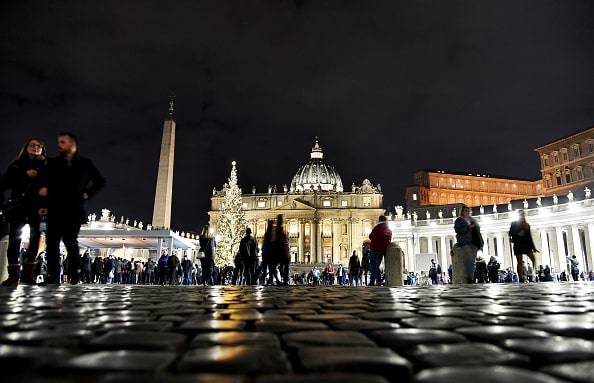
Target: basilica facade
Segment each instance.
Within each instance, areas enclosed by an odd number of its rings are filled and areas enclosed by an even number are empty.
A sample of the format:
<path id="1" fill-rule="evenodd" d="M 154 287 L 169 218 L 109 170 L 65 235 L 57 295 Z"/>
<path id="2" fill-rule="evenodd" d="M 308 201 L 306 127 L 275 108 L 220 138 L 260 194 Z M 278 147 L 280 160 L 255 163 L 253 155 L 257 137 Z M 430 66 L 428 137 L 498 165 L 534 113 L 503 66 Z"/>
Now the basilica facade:
<path id="1" fill-rule="evenodd" d="M 356 250 L 361 254 L 363 241 L 368 237 L 379 216 L 384 214 L 383 203 L 383 196 L 380 185 L 374 185 L 366 178 L 359 184 L 353 183 L 350 191 L 345 191 L 341 177 L 335 168 L 325 162 L 322 149 L 316 139 L 308 162 L 299 168 L 288 185 L 284 185 L 282 191 L 277 191 L 275 186 L 271 186 L 263 193 L 258 193 L 254 187 L 250 194 L 242 194 L 242 207 L 248 225 L 261 245 L 266 229 L 267 220 L 275 219 L 278 214 L 284 215 L 285 229 L 289 238 L 289 245 L 292 262 L 305 264 L 330 262 L 347 264 L 352 251 Z M 214 189 L 211 201 L 211 209 L 209 216 L 211 228 L 215 232 L 224 196 L 223 190 Z"/>

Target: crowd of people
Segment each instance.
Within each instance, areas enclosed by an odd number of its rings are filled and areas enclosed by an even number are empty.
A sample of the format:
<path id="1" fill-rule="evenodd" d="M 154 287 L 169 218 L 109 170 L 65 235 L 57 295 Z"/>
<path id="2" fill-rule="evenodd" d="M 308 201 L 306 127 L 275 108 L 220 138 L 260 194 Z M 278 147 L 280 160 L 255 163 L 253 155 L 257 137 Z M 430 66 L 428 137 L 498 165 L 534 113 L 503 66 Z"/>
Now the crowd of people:
<path id="1" fill-rule="evenodd" d="M 250 228 L 246 228 L 232 265 L 215 266 L 216 244 L 207 224 L 199 237 L 200 248 L 197 265 L 185 256 L 181 259 L 175 254 L 161 253 L 158 259 L 128 260 L 110 255 L 92 259 L 88 252 L 81 255 L 77 239 L 81 224 L 86 223 L 85 202 L 103 188 L 106 182 L 91 160 L 79 155 L 77 138 L 73 133 L 63 132 L 58 135 L 58 156 L 48 158 L 45 144 L 39 138 L 30 138 L 25 144 L 0 180 L 2 219 L 8 228 L 8 279 L 3 282 L 2 286 L 16 286 L 20 282 L 32 285 L 42 281 L 46 284 L 78 283 L 188 285 L 203 284 L 287 285 L 292 284 L 368 286 L 382 285 L 386 279 L 380 268 L 393 235 L 383 214 L 364 244 L 361 259 L 355 250 L 346 265 L 329 263 L 324 267 L 314 267 L 307 272 L 291 274 L 289 246 L 282 215 L 268 222 L 261 249 L 252 234 Z M 553 274 L 549 266 L 539 265 L 536 248 L 524 212 L 519 210 L 519 219 L 512 222 L 509 232 L 517 267 L 503 270 L 496 257 L 490 257 L 488 262 L 477 254 L 484 244 L 478 222 L 471 216 L 469 207 L 463 207 L 454 224 L 457 242 L 452 251 L 452 257 L 457 257 L 462 283 L 483 283 L 594 280 L 594 272 L 582 273 L 576 255 L 567 258 L 567 271 Z M 405 284 L 445 284 L 456 282 L 451 267 L 446 271 L 432 259 L 427 273 L 404 273 Z M 21 231 L 26 224 L 30 229 L 29 247 L 21 251 Z M 46 234 L 46 250 L 38 255 L 41 232 Z M 61 255 L 60 242 L 65 244 L 66 254 Z M 10 198 L 4 202 L 4 191 L 10 191 Z"/>

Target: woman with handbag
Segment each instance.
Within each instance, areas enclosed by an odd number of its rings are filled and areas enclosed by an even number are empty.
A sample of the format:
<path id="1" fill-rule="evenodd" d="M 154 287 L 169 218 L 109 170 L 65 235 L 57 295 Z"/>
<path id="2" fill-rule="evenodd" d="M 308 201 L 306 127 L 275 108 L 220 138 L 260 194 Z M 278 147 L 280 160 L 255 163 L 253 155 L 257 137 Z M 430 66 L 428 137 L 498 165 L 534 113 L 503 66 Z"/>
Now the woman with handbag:
<path id="1" fill-rule="evenodd" d="M 17 157 L 10 165 L 6 171 L 2 186 L 2 191 L 11 190 L 11 196 L 5 205 L 3 211 L 8 220 L 10 226 L 9 243 L 7 254 L 8 262 L 8 279 L 2 283 L 2 286 L 17 286 L 19 282 L 21 267 L 19 263 L 19 255 L 21 244 L 21 233 L 25 225 L 29 225 L 30 235 L 28 248 L 24 256 L 23 269 L 23 281 L 27 284 L 32 285 L 36 284 L 35 275 L 35 263 L 39 247 L 40 235 L 41 213 L 45 213 L 43 199 L 39 194 L 47 164 L 45 144 L 39 139 L 31 138 L 24 145 Z"/>

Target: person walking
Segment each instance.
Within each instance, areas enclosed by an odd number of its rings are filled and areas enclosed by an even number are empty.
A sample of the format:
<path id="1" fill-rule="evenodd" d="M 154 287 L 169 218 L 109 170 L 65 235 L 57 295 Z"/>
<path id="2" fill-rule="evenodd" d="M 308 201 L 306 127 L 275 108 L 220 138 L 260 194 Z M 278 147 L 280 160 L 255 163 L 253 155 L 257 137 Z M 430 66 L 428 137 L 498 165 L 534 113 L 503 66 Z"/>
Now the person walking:
<path id="1" fill-rule="evenodd" d="M 213 275 L 214 267 L 214 259 L 216 252 L 216 243 L 215 238 L 211 235 L 209 226 L 208 224 L 204 226 L 199 238 L 200 247 L 199 251 L 201 255 L 200 261 L 202 270 L 203 281 L 203 285 L 213 285 L 214 283 Z"/>
<path id="2" fill-rule="evenodd" d="M 273 262 L 279 266 L 281 276 L 282 284 L 286 286 L 289 285 L 289 272 L 290 256 L 288 238 L 284 230 L 284 223 L 283 216 L 279 214 L 277 217 L 272 243 L 273 251 Z"/>
<path id="3" fill-rule="evenodd" d="M 151 285 L 155 284 L 155 262 L 151 259 L 153 258 L 149 258 L 145 266 L 146 270 L 146 284 Z"/>
<path id="4" fill-rule="evenodd" d="M 46 184 L 40 191 L 42 196 L 48 196 L 46 251 L 49 274 L 48 279 L 50 284 L 60 284 L 60 241 L 64 242 L 68 255 L 71 284 L 77 284 L 79 280 L 78 272 L 79 264 L 79 248 L 77 239 L 81 224 L 86 222 L 85 203 L 104 187 L 106 181 L 91 160 L 80 155 L 78 149 L 78 138 L 72 133 L 64 132 L 59 134 L 58 141 L 59 156 L 48 161 Z"/>
<path id="5" fill-rule="evenodd" d="M 179 278 L 178 271 L 180 263 L 180 261 L 176 254 L 175 250 L 169 257 L 168 262 L 168 269 L 169 273 L 168 278 L 170 286 L 171 285 L 179 285 Z"/>
<path id="6" fill-rule="evenodd" d="M 35 262 L 39 250 L 41 214 L 45 214 L 44 198 L 39 193 L 43 185 L 43 180 L 46 175 L 47 163 L 45 144 L 39 139 L 31 138 L 24 145 L 16 158 L 9 166 L 2 181 L 2 187 L 0 192 L 3 196 L 5 190 L 10 190 L 10 198 L 2 209 L 9 223 L 9 243 L 7 251 L 8 265 L 8 279 L 2 283 L 2 286 L 17 286 L 19 282 L 21 269 L 20 261 L 21 233 L 24 226 L 29 224 L 29 245 L 23 260 L 23 280 L 25 284 L 32 285 L 36 284 L 35 271 Z"/>
<path id="7" fill-rule="evenodd" d="M 243 262 L 243 266 L 245 282 L 248 285 L 255 285 L 256 283 L 255 272 L 256 274 L 256 266 L 258 251 L 258 246 L 256 240 L 253 238 L 251 229 L 248 227 L 245 231 L 245 236 L 241 240 L 239 250 L 241 254 L 241 258 Z"/>
<path id="8" fill-rule="evenodd" d="M 383 215 L 379 217 L 379 222 L 373 229 L 369 236 L 370 242 L 370 266 L 371 276 L 369 285 L 373 286 L 381 284 L 381 278 L 380 265 L 384 256 L 385 256 L 386 250 L 391 241 L 392 233 L 388 226 L 386 217 Z"/>
<path id="9" fill-rule="evenodd" d="M 457 241 L 456 246 L 461 248 L 463 250 L 461 255 L 463 258 L 462 263 L 463 273 L 460 273 L 453 269 L 453 274 L 463 275 L 463 283 L 474 283 L 475 263 L 478 250 L 482 249 L 484 242 L 481 234 L 479 224 L 471 216 L 471 212 L 469 207 L 465 206 L 460 210 L 460 216 L 455 220 L 454 225 Z"/>
<path id="10" fill-rule="evenodd" d="M 158 260 L 159 283 L 163 286 L 167 283 L 168 272 L 169 262 L 169 257 L 166 252 L 167 251 L 163 250 Z"/>
<path id="11" fill-rule="evenodd" d="M 531 261 L 533 268 L 538 268 L 537 260 L 534 253 L 539 251 L 535 247 L 531 233 L 530 226 L 527 221 L 523 210 L 519 210 L 518 213 L 519 219 L 511 223 L 509 231 L 509 236 L 513 245 L 513 251 L 517 261 L 517 272 L 520 283 L 526 282 L 527 278 L 523 265 L 523 255 L 526 255 Z"/>
<path id="12" fill-rule="evenodd" d="M 361 266 L 358 255 L 356 250 L 355 250 L 349 260 L 348 273 L 349 271 L 349 284 L 352 286 L 360 286 L 360 280 L 359 278 Z"/>
<path id="13" fill-rule="evenodd" d="M 262 262 L 260 266 L 260 270 L 258 274 L 261 275 L 261 284 L 272 285 L 274 284 L 274 275 L 276 272 L 276 268 L 274 264 L 274 258 L 272 246 L 272 242 L 274 229 L 274 220 L 268 220 L 267 224 L 267 228 L 264 236 L 262 248 Z M 268 281 L 266 281 L 266 277 L 268 274 Z"/>
<path id="14" fill-rule="evenodd" d="M 475 279 L 477 282 L 482 284 L 487 282 L 488 280 L 488 270 L 487 265 L 484 259 L 480 256 L 478 256 L 477 259 L 475 267 Z"/>
<path id="15" fill-rule="evenodd" d="M 119 284 L 123 283 L 122 282 L 122 259 L 119 257 L 115 259 L 114 271 L 115 269 L 114 276 L 114 283 Z"/>
<path id="16" fill-rule="evenodd" d="M 192 272 L 193 266 L 192 261 L 186 256 L 188 255 L 184 255 L 181 265 L 183 274 L 183 284 L 186 285 L 192 285 Z"/>
<path id="17" fill-rule="evenodd" d="M 365 240 L 363 244 L 362 252 L 361 269 L 362 284 L 366 286 L 368 285 L 368 278 L 370 267 L 370 247 L 369 249 L 370 242 L 369 240 Z"/>
<path id="18" fill-rule="evenodd" d="M 577 259 L 576 255 L 572 255 L 571 257 L 567 257 L 568 260 L 570 265 L 570 270 L 572 277 L 573 281 L 578 281 L 580 272 L 579 269 L 579 262 Z"/>
<path id="19" fill-rule="evenodd" d="M 81 262 L 81 278 L 83 283 L 90 283 L 91 279 L 91 259 L 88 251 L 84 251 Z"/>

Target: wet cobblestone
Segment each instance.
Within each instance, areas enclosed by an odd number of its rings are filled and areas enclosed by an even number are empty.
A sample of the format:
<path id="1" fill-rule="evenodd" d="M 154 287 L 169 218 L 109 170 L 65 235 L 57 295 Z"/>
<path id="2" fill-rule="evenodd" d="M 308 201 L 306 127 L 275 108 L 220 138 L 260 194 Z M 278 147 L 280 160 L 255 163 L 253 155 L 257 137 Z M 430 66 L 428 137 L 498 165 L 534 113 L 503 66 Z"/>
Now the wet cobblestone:
<path id="1" fill-rule="evenodd" d="M 527 382 L 593 382 L 594 350 L 594 283 L 449 286 L 404 288 L 292 287 L 184 287 L 87 285 L 54 287 L 20 287 L 16 289 L 0 288 L 0 366 L 7 381 L 71 382 L 247 382 L 371 382 L 508 382 L 521 380 Z"/>

